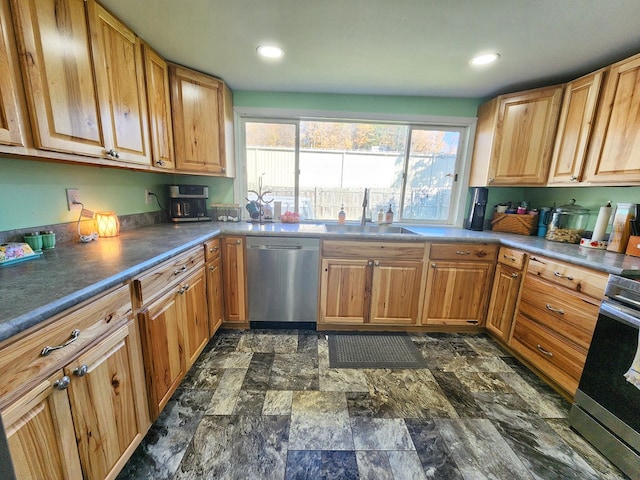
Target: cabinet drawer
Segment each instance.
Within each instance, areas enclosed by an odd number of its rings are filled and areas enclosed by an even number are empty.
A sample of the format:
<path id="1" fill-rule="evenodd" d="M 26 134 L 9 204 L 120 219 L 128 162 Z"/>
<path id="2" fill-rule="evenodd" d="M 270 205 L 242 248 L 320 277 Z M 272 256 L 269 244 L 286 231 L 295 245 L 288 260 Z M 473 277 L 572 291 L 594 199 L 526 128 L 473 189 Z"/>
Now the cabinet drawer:
<path id="1" fill-rule="evenodd" d="M 593 270 L 571 265 L 536 255 L 530 257 L 528 263 L 528 275 L 536 276 L 553 283 L 598 299 L 603 297 L 605 287 L 608 280 L 608 275 Z"/>
<path id="2" fill-rule="evenodd" d="M 430 260 L 453 260 L 476 261 L 494 262 L 497 254 L 498 246 L 496 245 L 467 243 L 463 244 L 432 244 L 430 250 Z"/>
<path id="3" fill-rule="evenodd" d="M 204 244 L 205 250 L 205 261 L 208 262 L 212 260 L 220 257 L 220 238 L 216 238 L 209 240 Z"/>
<path id="4" fill-rule="evenodd" d="M 426 244 L 417 242 L 405 243 L 407 242 L 392 242 L 338 241 L 322 241 L 322 256 L 336 258 L 381 259 L 397 259 L 401 260 L 418 259 L 423 259 Z"/>
<path id="5" fill-rule="evenodd" d="M 139 305 L 145 304 L 161 293 L 168 287 L 178 282 L 182 281 L 199 267 L 204 266 L 204 253 L 202 247 L 196 247 L 162 264 L 149 272 L 144 274 L 133 282 L 135 294 Z"/>
<path id="6" fill-rule="evenodd" d="M 575 293 L 566 292 L 549 283 L 528 275 L 525 278 L 519 309 L 523 314 L 553 330 L 587 350 L 589 347 L 597 319 L 600 301 Z"/>
<path id="7" fill-rule="evenodd" d="M 521 271 L 524 267 L 527 254 L 525 252 L 507 247 L 501 247 L 498 254 L 498 263 L 514 268 Z"/>
<path id="8" fill-rule="evenodd" d="M 10 339 L 0 349 L 0 404 L 4 404 L 8 394 L 12 395 L 47 376 L 71 361 L 79 352 L 99 339 L 114 328 L 132 317 L 131 300 L 129 285 L 124 285 L 97 299 L 86 302 L 74 310 L 66 311 L 48 321 L 44 327 L 39 325 L 27 331 L 25 335 L 14 341 Z M 60 346 L 68 344 L 62 348 L 52 350 L 43 356 L 43 348 Z M 77 330 L 77 334 L 72 333 Z"/>
<path id="9" fill-rule="evenodd" d="M 530 320 L 518 313 L 511 343 L 512 348 L 573 396 L 575 394 L 584 365 L 586 357 L 586 351 L 563 339 L 544 327 Z"/>

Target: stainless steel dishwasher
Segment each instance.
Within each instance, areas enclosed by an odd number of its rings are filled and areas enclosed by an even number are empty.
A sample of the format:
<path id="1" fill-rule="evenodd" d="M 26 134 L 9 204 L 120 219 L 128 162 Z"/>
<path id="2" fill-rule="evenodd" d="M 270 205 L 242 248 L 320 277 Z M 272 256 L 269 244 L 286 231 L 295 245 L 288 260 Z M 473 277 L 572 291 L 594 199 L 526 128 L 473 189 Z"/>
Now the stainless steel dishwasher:
<path id="1" fill-rule="evenodd" d="M 296 322 L 315 323 L 317 319 L 317 304 L 319 265 L 319 239 L 284 237 L 246 237 L 247 259 L 248 317 L 250 322 Z"/>

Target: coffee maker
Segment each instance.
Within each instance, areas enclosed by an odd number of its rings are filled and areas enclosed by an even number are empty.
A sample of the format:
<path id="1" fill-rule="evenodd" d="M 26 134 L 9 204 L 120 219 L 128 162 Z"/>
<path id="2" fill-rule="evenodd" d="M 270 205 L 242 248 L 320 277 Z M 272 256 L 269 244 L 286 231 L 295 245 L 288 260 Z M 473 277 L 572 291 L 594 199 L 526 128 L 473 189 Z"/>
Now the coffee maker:
<path id="1" fill-rule="evenodd" d="M 187 222 L 212 221 L 208 215 L 206 203 L 208 196 L 208 187 L 197 185 L 169 185 L 170 217 L 173 222 Z"/>
<path id="2" fill-rule="evenodd" d="M 472 189 L 472 199 L 468 217 L 465 221 L 465 228 L 471 230 L 482 231 L 484 228 L 486 206 L 488 198 L 488 189 L 484 187 L 476 187 Z"/>

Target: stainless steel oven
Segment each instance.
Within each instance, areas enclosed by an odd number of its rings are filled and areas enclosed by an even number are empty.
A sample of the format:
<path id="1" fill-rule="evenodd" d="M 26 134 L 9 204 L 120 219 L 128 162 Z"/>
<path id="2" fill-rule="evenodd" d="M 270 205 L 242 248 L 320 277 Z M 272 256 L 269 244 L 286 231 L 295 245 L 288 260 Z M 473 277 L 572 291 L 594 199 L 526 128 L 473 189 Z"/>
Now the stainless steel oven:
<path id="1" fill-rule="evenodd" d="M 640 364 L 639 343 L 640 321 L 640 281 L 611 275 L 608 282 L 582 376 L 569 417 L 571 425 L 625 473 L 633 479 L 640 479 Z"/>

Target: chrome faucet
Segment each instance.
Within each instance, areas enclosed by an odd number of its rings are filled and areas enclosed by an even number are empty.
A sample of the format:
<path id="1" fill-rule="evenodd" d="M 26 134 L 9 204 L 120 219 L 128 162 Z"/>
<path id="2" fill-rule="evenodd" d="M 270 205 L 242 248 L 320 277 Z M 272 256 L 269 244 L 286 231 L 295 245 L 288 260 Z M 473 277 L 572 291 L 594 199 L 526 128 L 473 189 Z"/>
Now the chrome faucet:
<path id="1" fill-rule="evenodd" d="M 360 225 L 364 227 L 366 224 L 367 220 L 366 216 L 366 212 L 368 205 L 369 200 L 368 197 L 369 193 L 369 189 L 365 188 L 364 192 L 364 196 L 362 205 L 363 209 L 362 214 Z"/>

